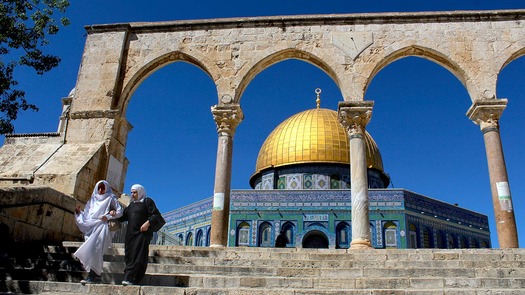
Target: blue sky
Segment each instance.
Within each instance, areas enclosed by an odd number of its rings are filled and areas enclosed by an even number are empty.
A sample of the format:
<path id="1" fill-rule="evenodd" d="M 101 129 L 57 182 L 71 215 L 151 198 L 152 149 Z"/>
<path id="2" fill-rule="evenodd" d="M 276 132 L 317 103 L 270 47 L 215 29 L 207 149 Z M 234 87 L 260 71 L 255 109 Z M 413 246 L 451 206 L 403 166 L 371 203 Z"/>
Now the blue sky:
<path id="1" fill-rule="evenodd" d="M 371 84 L 364 98 L 375 101 L 372 119 L 367 128 L 377 143 L 382 154 L 385 171 L 391 176 L 393 187 L 406 189 L 485 214 L 489 216 L 493 246 L 498 247 L 483 138 L 478 126 L 471 122 L 465 115 L 471 103 L 464 87 L 450 72 L 427 60 L 411 57 L 394 62 L 379 73 Z M 134 182 L 143 184 L 149 195 L 155 199 L 163 213 L 213 195 L 217 135 L 209 107 L 217 103 L 215 87 L 209 77 L 193 65 L 179 62 L 160 69 L 143 82 L 133 96 L 126 116 L 134 128 L 129 135 L 126 153 L 130 163 L 126 180 L 126 193 Z M 409 11 L 511 9 L 522 8 L 518 1 L 455 0 L 451 1 L 227 1 L 110 1 L 92 0 L 88 1 L 73 1 L 66 14 L 71 19 L 71 25 L 52 38 L 47 50 L 63 58 L 60 66 L 40 77 L 29 70 L 20 69 L 15 74 L 30 101 L 40 107 L 40 112 L 24 112 L 15 123 L 16 133 L 55 132 L 61 110 L 61 98 L 66 96 L 75 84 L 85 41 L 84 25 L 144 21 L 157 21 L 252 16 Z M 250 84 L 243 95 L 241 104 L 245 117 L 234 137 L 232 189 L 249 189 L 248 180 L 254 171 L 257 154 L 265 138 L 281 122 L 296 113 L 315 107 L 315 88 L 322 88 L 321 107 L 337 110 L 337 102 L 344 100 L 335 84 L 322 70 L 302 61 L 288 60 L 272 66 L 257 76 Z M 501 119 L 501 134 L 522 248 L 525 242 L 525 179 L 522 166 L 525 162 L 524 147 L 525 105 L 525 58 L 519 58 L 503 69 L 498 79 L 497 97 L 510 99 Z"/>

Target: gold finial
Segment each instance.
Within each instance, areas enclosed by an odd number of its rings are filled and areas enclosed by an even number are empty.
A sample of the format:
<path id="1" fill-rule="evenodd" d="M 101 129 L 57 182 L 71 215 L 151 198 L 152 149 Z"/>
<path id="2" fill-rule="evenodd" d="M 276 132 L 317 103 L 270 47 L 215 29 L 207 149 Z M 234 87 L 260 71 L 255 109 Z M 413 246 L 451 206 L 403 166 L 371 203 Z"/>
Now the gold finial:
<path id="1" fill-rule="evenodd" d="M 320 96 L 321 90 L 320 88 L 317 88 L 316 87 L 315 92 L 317 95 L 316 101 L 317 109 L 321 108 L 320 107 Z"/>

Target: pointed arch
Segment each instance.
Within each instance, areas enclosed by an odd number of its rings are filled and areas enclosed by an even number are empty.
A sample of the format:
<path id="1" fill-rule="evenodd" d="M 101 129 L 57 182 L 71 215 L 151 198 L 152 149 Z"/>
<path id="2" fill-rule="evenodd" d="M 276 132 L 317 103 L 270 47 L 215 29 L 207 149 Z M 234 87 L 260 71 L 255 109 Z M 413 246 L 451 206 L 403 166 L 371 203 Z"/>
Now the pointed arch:
<path id="1" fill-rule="evenodd" d="M 197 230 L 195 241 L 195 246 L 205 246 L 204 235 L 203 231 L 204 230 L 201 229 Z"/>
<path id="2" fill-rule="evenodd" d="M 188 232 L 186 236 L 186 240 L 185 245 L 188 246 L 192 246 L 194 245 L 193 240 L 193 234 L 192 232 Z"/>
<path id="3" fill-rule="evenodd" d="M 453 74 L 462 84 L 468 90 L 473 87 L 468 84 L 469 77 L 463 68 L 462 69 L 458 63 L 454 61 L 448 56 L 434 49 L 416 45 L 404 47 L 391 53 L 376 63 L 374 67 L 368 75 L 367 79 L 364 83 L 363 88 L 365 93 L 374 77 L 384 68 L 390 64 L 400 59 L 411 56 L 423 58 L 435 63 L 443 67 Z"/>
<path id="4" fill-rule="evenodd" d="M 113 107 L 125 114 L 127 107 L 132 96 L 135 91 L 144 80 L 156 71 L 172 63 L 179 62 L 186 62 L 196 66 L 206 73 L 210 77 L 212 81 L 216 81 L 218 78 L 218 72 L 213 64 L 204 57 L 194 52 L 190 54 L 180 51 L 175 51 L 157 57 L 142 66 L 130 69 L 128 71 L 131 75 L 126 83 L 123 83 L 122 91 L 117 101 L 113 102 Z"/>
<path id="5" fill-rule="evenodd" d="M 498 74 L 508 65 L 515 60 L 525 55 L 525 47 L 523 47 L 510 55 L 504 62 L 501 67 L 498 73 Z"/>
<path id="6" fill-rule="evenodd" d="M 291 244 L 293 246 L 295 245 L 296 227 L 294 223 L 290 221 L 286 221 L 282 226 L 281 229 L 285 234 L 288 239 L 289 243 L 287 244 Z"/>
<path id="7" fill-rule="evenodd" d="M 307 62 L 321 69 L 334 80 L 335 84 L 339 86 L 341 80 L 333 69 L 336 68 L 335 65 L 329 65 L 328 62 L 313 54 L 305 51 L 294 48 L 288 48 L 283 50 L 271 53 L 258 61 L 253 63 L 245 72 L 241 72 L 242 79 L 239 82 L 234 99 L 237 103 L 239 103 L 243 93 L 252 80 L 260 73 L 271 66 L 282 61 L 289 59 L 295 59 Z"/>
<path id="8" fill-rule="evenodd" d="M 345 221 L 342 221 L 337 224 L 336 229 L 336 246 L 335 244 L 336 249 L 346 249 L 350 247 L 351 235 L 351 227 L 349 223 Z"/>
<path id="9" fill-rule="evenodd" d="M 237 231 L 236 240 L 236 246 L 250 246 L 251 227 L 249 223 L 245 221 L 242 221 L 242 222 L 238 224 L 236 231 Z"/>
<path id="10" fill-rule="evenodd" d="M 273 245 L 273 240 L 274 240 L 272 235 L 273 231 L 273 227 L 271 223 L 266 221 L 262 223 L 261 223 L 259 227 L 258 240 L 258 246 L 261 247 L 272 247 Z"/>

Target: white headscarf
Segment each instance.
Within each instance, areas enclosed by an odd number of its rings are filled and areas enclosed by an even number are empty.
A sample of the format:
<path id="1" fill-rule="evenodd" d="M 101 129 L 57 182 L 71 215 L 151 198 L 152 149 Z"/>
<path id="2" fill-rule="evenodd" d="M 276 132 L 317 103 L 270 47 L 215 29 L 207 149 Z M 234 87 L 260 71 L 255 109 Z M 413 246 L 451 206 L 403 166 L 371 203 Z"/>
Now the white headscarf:
<path id="1" fill-rule="evenodd" d="M 92 197 L 96 198 L 98 200 L 96 201 L 101 201 L 112 195 L 112 190 L 109 184 L 106 180 L 101 180 L 99 181 L 98 181 L 94 188 L 92 195 Z M 105 193 L 103 194 L 99 194 L 98 192 L 98 188 L 100 184 L 103 184 L 105 188 Z"/>
<path id="2" fill-rule="evenodd" d="M 136 190 L 138 194 L 138 199 L 136 200 L 133 199 L 133 202 L 143 202 L 144 198 L 146 197 L 146 193 L 145 189 L 142 185 L 138 184 L 134 184 L 131 188 L 132 190 Z"/>

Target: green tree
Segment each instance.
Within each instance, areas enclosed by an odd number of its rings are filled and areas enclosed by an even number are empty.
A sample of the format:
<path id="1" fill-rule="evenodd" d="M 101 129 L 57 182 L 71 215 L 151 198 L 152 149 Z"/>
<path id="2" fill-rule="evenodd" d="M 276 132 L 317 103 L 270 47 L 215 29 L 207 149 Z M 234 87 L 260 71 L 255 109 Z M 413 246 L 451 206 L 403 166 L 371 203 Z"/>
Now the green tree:
<path id="1" fill-rule="evenodd" d="M 48 36 L 56 34 L 59 30 L 59 25 L 66 26 L 70 23 L 64 16 L 58 21 L 53 18 L 53 13 L 64 13 L 69 4 L 69 0 L 0 0 L 0 135 L 14 132 L 13 122 L 21 111 L 30 109 L 38 111 L 37 107 L 26 100 L 24 91 L 15 88 L 18 83 L 13 76 L 14 69 L 18 66 L 27 66 L 33 68 L 39 76 L 57 66 L 60 61 L 59 57 L 44 53 L 42 48 L 49 43 Z"/>

